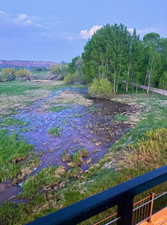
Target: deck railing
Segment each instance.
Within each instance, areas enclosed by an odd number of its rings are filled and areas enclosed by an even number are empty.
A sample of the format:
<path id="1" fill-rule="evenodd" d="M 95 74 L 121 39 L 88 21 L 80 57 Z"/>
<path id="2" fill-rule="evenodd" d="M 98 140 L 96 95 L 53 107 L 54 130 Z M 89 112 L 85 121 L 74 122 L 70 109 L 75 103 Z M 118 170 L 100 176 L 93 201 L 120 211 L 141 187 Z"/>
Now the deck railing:
<path id="1" fill-rule="evenodd" d="M 135 225 L 143 221 L 151 222 L 153 214 L 159 210 L 159 207 L 157 210 L 157 201 L 160 200 L 165 197 L 166 203 L 167 201 L 167 192 L 160 193 L 162 194 L 151 193 L 146 197 L 138 201 L 133 204 L 133 214 L 132 225 Z M 94 225 L 116 225 L 117 223 L 120 219 L 120 217 L 118 217 L 117 212 L 116 212 L 111 215 L 104 218 L 93 224 Z M 162 207 L 163 209 L 163 206 Z"/>
<path id="2" fill-rule="evenodd" d="M 122 225 L 133 225 L 138 221 L 134 221 L 134 203 L 133 201 L 135 196 L 160 184 L 167 181 L 167 166 L 165 166 L 160 168 L 146 174 L 142 176 L 137 177 L 127 182 L 121 184 L 105 191 L 88 198 L 72 205 L 66 208 L 60 210 L 47 216 L 40 218 L 33 222 L 28 225 L 75 225 L 88 219 L 106 210 L 115 206 L 118 206 L 117 215 L 113 224 Z M 106 223 L 107 225 L 112 224 L 110 219 L 110 222 Z M 148 200 L 152 202 L 152 199 Z"/>

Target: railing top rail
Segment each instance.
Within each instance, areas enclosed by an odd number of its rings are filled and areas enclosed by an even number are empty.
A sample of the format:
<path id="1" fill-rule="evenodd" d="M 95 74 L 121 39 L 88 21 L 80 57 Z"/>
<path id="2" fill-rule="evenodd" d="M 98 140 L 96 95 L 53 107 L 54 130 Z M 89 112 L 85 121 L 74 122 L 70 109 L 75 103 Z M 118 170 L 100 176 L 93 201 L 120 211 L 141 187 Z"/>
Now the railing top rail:
<path id="1" fill-rule="evenodd" d="M 83 221 L 107 209 L 119 204 L 123 201 L 125 201 L 127 197 L 132 197 L 166 181 L 167 181 L 167 165 L 151 172 L 145 174 L 145 175 L 137 177 L 129 181 L 109 189 L 105 191 L 88 198 L 72 205 L 57 212 L 41 218 L 29 224 L 30 225 L 73 225 Z"/>

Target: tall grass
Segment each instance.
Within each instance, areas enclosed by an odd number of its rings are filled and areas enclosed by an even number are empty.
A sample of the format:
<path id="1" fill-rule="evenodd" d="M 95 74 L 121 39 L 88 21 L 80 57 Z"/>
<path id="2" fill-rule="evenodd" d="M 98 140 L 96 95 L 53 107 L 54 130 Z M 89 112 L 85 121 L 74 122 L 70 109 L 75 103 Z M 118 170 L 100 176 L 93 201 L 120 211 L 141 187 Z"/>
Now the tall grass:
<path id="1" fill-rule="evenodd" d="M 33 146 L 28 144 L 23 141 L 18 141 L 17 136 L 18 135 L 8 135 L 7 131 L 5 130 L 0 130 L 0 176 L 0 182 L 7 181 L 5 180 L 17 178 L 16 177 L 20 174 L 21 174 L 21 168 L 25 165 L 21 165 L 23 164 L 18 162 L 20 159 L 20 161 L 24 161 L 28 156 L 31 152 L 33 148 Z"/>

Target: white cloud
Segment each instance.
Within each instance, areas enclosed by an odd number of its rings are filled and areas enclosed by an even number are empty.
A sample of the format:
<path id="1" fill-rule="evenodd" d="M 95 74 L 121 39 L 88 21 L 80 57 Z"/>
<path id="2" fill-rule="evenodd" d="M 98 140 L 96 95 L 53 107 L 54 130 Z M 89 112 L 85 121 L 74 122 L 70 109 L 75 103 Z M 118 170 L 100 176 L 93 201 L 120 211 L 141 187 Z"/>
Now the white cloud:
<path id="1" fill-rule="evenodd" d="M 20 21 L 25 21 L 30 18 L 29 17 L 27 14 L 26 14 L 19 14 L 17 18 L 19 22 Z"/>
<path id="2" fill-rule="evenodd" d="M 29 25 L 37 25 L 35 24 L 37 23 L 33 22 L 32 17 L 26 14 L 20 14 L 16 17 L 15 21 L 19 23 L 25 24 L 26 26 L 26 24 Z"/>
<path id="3" fill-rule="evenodd" d="M 128 28 L 128 30 L 132 35 L 134 31 L 134 28 Z"/>
<path id="4" fill-rule="evenodd" d="M 14 21 L 19 24 L 25 25 L 29 25 L 34 26 L 43 27 L 43 25 L 41 25 L 41 24 L 37 22 L 37 18 L 33 16 L 28 15 L 23 13 L 24 14 L 20 14 L 16 16 Z"/>
<path id="5" fill-rule="evenodd" d="M 82 30 L 80 31 L 80 35 L 82 39 L 88 39 L 92 37 L 93 35 L 94 34 L 100 29 L 102 28 L 102 25 L 96 25 L 92 26 L 89 30 Z"/>
<path id="6" fill-rule="evenodd" d="M 36 17 L 23 13 L 15 15 L 13 14 L 9 14 L 4 11 L 0 10 L 1 23 L 15 25 L 13 24 L 25 26 L 28 25 L 39 27 L 43 27 L 43 25 L 39 23 L 40 19 Z"/>

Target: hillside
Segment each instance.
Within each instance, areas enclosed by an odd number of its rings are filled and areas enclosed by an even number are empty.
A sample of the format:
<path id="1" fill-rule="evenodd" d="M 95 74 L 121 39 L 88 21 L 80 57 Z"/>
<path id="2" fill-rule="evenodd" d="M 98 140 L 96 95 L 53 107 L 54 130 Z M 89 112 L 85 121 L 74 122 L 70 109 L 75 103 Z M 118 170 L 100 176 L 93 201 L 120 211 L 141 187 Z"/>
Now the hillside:
<path id="1" fill-rule="evenodd" d="M 0 60 L 0 68 L 20 67 L 29 68 L 34 68 L 43 67 L 48 68 L 58 63 L 54 62 L 48 61 L 33 61 L 17 60 Z"/>

